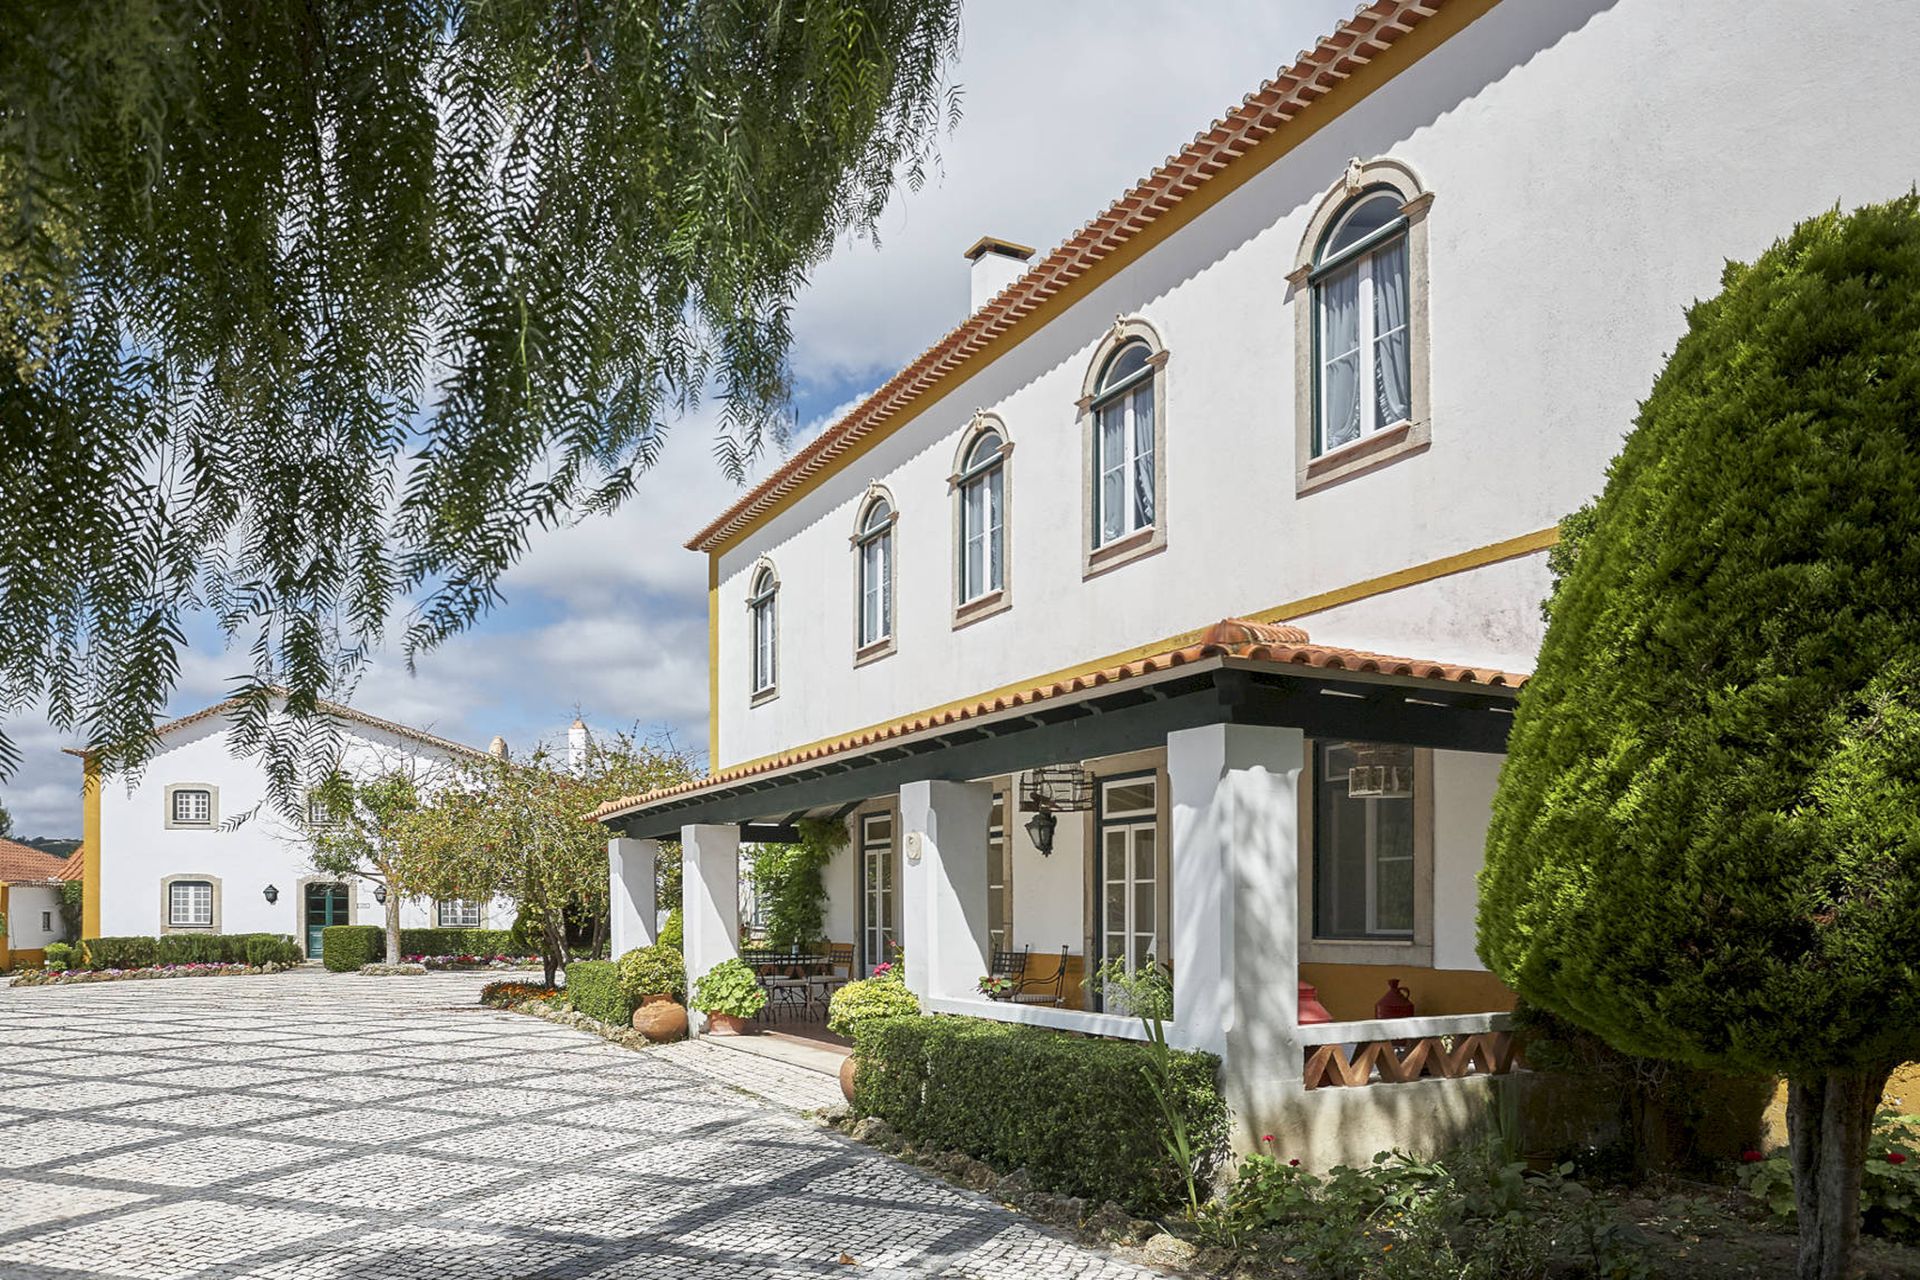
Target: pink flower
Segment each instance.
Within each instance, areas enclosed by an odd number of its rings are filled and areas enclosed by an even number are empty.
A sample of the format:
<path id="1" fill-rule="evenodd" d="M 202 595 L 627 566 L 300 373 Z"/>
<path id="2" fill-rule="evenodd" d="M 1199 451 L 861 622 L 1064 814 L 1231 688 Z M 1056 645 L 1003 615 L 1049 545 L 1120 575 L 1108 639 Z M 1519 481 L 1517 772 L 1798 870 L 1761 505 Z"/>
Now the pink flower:
<path id="1" fill-rule="evenodd" d="M 1266 1143 L 1273 1143 L 1275 1139 L 1274 1135 L 1269 1134 L 1262 1136 L 1262 1141 Z"/>

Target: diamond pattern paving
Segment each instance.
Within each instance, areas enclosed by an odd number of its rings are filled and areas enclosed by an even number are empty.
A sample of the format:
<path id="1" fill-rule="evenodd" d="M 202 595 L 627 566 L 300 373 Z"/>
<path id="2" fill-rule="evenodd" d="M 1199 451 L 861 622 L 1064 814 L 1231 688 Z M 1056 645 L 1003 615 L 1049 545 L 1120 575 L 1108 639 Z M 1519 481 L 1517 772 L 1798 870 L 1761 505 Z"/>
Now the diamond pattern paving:
<path id="1" fill-rule="evenodd" d="M 6 1280 L 214 1280 L 231 1276 L 303 1280 L 797 1280 L 804 1277 L 1147 1277 L 1145 1270 L 1060 1238 L 991 1203 L 857 1146 L 731 1085 L 795 1107 L 832 1097 L 831 1082 L 702 1044 L 636 1054 L 566 1027 L 476 1007 L 480 974 L 372 979 L 306 970 L 283 976 L 0 989 L 0 1269 Z"/>

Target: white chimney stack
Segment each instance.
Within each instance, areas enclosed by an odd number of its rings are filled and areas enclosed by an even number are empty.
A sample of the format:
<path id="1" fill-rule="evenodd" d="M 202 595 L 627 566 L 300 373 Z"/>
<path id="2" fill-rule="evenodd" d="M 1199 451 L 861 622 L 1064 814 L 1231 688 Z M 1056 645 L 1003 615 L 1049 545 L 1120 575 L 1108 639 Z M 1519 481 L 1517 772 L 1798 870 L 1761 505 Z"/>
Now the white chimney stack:
<path id="1" fill-rule="evenodd" d="M 500 760 L 508 760 L 508 748 L 505 738 L 496 734 L 489 745 L 489 754 Z"/>
<path id="2" fill-rule="evenodd" d="M 582 718 L 576 717 L 569 730 L 568 760 L 570 769 L 577 773 L 585 768 L 590 742 L 589 732 Z"/>
<path id="3" fill-rule="evenodd" d="M 970 313 L 978 310 L 1024 273 L 1034 252 L 1033 248 L 990 236 L 984 236 L 965 252 L 964 256 L 972 262 L 970 291 L 971 297 Z"/>

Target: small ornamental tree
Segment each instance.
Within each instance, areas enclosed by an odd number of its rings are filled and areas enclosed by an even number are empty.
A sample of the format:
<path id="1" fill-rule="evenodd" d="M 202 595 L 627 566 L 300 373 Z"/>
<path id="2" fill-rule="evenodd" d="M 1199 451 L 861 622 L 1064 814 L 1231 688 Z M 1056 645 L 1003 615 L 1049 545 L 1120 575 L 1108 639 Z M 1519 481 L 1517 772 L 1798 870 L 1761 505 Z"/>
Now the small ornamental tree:
<path id="1" fill-rule="evenodd" d="M 389 768 L 360 779 L 336 771 L 311 792 L 305 820 L 313 867 L 322 874 L 365 879 L 384 889 L 386 964 L 399 964 L 400 910 L 402 898 L 416 891 L 417 860 L 410 837 L 429 785 L 414 769 Z"/>
<path id="2" fill-rule="evenodd" d="M 1688 329 L 1646 401 L 1557 585 L 1536 672 L 1520 699 L 1489 833 L 1479 916 L 1480 955 L 1518 993 L 1632 1051 L 1723 1071 L 1785 1074 L 1803 1278 L 1847 1275 L 1859 1230 L 1858 1194 L 1870 1122 L 1891 1067 L 1920 1053 L 1920 501 L 1920 199 L 1912 197 L 1807 221 L 1748 266 L 1729 265 L 1720 295 L 1691 309 Z"/>

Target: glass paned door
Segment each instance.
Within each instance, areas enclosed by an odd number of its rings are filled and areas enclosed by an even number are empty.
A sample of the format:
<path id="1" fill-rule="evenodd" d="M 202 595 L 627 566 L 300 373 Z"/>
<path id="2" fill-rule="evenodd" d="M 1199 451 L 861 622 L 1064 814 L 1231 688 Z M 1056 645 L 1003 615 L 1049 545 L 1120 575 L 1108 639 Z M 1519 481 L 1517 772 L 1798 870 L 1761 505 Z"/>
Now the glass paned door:
<path id="1" fill-rule="evenodd" d="M 862 919 L 862 943 L 864 972 L 870 974 L 877 965 L 891 959 L 897 936 L 894 873 L 894 825 L 892 814 L 869 814 L 861 819 Z"/>
<path id="2" fill-rule="evenodd" d="M 1011 950 L 1011 907 L 1012 873 L 1010 850 L 1005 834 L 1006 792 L 996 791 L 993 797 L 989 826 L 988 850 L 988 926 L 991 951 Z"/>
<path id="3" fill-rule="evenodd" d="M 348 923 L 348 893 L 345 884 L 311 883 L 306 887 L 305 902 L 305 922 L 306 952 L 310 958 L 320 956 L 322 948 L 322 930 L 331 925 L 343 925 Z"/>
<path id="4" fill-rule="evenodd" d="M 1104 781 L 1101 785 L 1099 815 L 1100 956 L 1103 960 L 1120 959 L 1132 970 L 1165 959 L 1157 930 L 1161 892 L 1159 885 L 1157 783 L 1152 774 Z"/>

